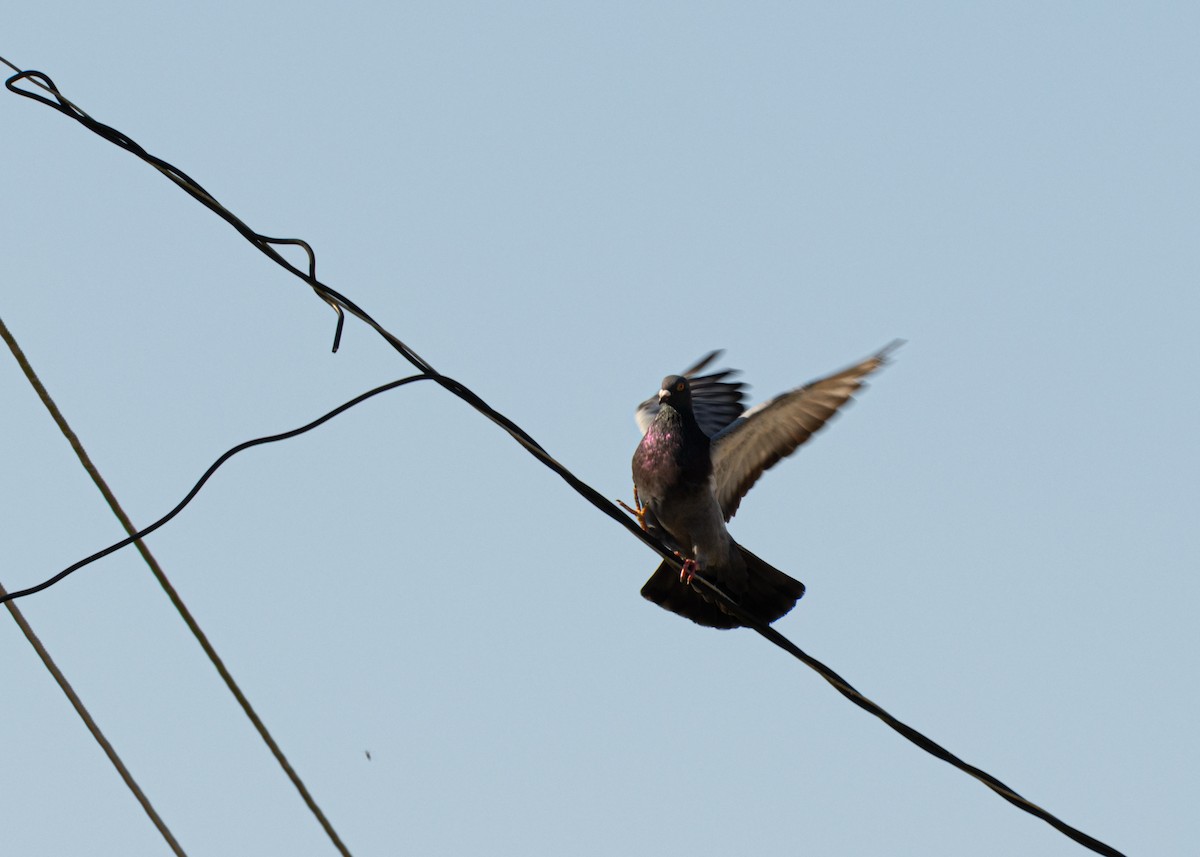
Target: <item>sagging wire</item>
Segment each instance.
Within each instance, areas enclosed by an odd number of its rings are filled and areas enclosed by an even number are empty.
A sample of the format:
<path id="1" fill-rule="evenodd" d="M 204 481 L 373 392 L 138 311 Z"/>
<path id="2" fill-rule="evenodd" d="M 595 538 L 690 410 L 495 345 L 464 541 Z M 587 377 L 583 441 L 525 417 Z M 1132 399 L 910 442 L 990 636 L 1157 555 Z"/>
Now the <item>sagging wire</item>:
<path id="1" fill-rule="evenodd" d="M 36 585 L 0 596 L 0 604 L 33 595 L 58 583 L 75 572 L 140 540 L 156 531 L 176 517 L 194 498 L 220 467 L 236 454 L 256 446 L 287 440 L 311 430 L 349 409 L 377 395 L 413 382 L 428 379 L 422 375 L 413 375 L 374 388 L 337 407 L 307 424 L 282 433 L 256 438 L 236 445 L 218 457 L 197 481 L 180 502 L 168 512 L 144 528 L 82 559 Z"/>

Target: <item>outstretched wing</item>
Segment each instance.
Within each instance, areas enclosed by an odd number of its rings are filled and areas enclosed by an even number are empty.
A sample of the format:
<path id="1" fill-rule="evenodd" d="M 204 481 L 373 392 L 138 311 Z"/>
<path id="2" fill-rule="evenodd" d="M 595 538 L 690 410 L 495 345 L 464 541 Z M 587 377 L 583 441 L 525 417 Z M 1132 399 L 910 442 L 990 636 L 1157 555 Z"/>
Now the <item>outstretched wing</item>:
<path id="1" fill-rule="evenodd" d="M 694 415 L 700 428 L 711 437 L 744 413 L 744 382 L 726 380 L 737 374 L 737 370 L 724 370 L 704 376 L 696 375 L 722 354 L 720 349 L 711 352 L 683 373 L 688 379 L 691 389 Z M 660 409 L 659 401 L 656 395 L 641 403 L 635 416 L 640 430 L 644 435 Z"/>
<path id="2" fill-rule="evenodd" d="M 863 385 L 865 377 L 886 363 L 891 352 L 903 342 L 897 340 L 861 363 L 792 391 L 780 395 L 745 412 L 712 438 L 712 454 L 716 495 L 727 522 L 736 512 L 741 500 L 765 470 L 792 453 L 827 422 Z"/>

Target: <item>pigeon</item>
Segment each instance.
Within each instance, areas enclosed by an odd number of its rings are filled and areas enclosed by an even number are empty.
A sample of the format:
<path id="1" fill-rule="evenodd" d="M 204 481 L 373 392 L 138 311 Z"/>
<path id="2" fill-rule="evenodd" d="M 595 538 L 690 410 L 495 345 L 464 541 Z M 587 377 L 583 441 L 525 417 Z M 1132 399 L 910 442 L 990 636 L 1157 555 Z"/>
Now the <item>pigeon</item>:
<path id="1" fill-rule="evenodd" d="M 680 573 L 664 560 L 641 590 L 643 597 L 702 626 L 727 629 L 745 625 L 692 580 L 698 574 L 722 590 L 743 609 L 767 625 L 787 614 L 806 591 L 803 584 L 754 555 L 731 538 L 726 525 L 738 509 L 742 499 L 766 469 L 792 453 L 822 426 L 864 385 L 864 378 L 884 365 L 901 341 L 893 342 L 859 364 L 787 392 L 746 411 L 744 383 L 732 379 L 735 369 L 700 375 L 722 352 L 713 350 L 681 375 L 666 376 L 657 395 L 643 402 L 635 415 L 643 436 L 632 459 L 635 508 L 624 507 L 636 515 L 644 528 L 685 561 Z"/>

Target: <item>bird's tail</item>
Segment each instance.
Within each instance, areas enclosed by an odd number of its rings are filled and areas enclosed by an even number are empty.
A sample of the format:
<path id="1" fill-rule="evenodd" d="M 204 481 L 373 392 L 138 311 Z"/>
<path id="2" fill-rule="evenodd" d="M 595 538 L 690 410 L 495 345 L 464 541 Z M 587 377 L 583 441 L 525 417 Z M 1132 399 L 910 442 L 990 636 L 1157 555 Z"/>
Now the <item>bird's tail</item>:
<path id="1" fill-rule="evenodd" d="M 678 571 L 665 561 L 657 569 L 641 590 L 642 596 L 664 608 L 704 626 L 726 629 L 740 627 L 746 624 L 729 612 L 700 584 L 687 585 L 680 582 Z M 801 582 L 778 570 L 738 544 L 737 547 L 745 563 L 746 573 L 746 585 L 743 593 L 726 592 L 743 610 L 768 624 L 787 614 L 804 594 L 805 588 Z"/>

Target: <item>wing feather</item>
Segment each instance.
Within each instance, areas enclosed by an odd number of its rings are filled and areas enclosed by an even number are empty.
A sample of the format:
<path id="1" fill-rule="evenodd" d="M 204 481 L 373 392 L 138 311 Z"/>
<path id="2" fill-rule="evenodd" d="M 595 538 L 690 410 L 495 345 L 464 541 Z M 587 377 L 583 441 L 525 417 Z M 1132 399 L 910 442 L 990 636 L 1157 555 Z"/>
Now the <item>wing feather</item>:
<path id="1" fill-rule="evenodd" d="M 713 437 L 712 455 L 717 498 L 727 522 L 736 512 L 742 499 L 766 469 L 792 453 L 827 422 L 864 385 L 864 378 L 888 362 L 889 354 L 902 343 L 897 340 L 861 363 L 776 397 L 751 409 L 725 427 Z"/>

